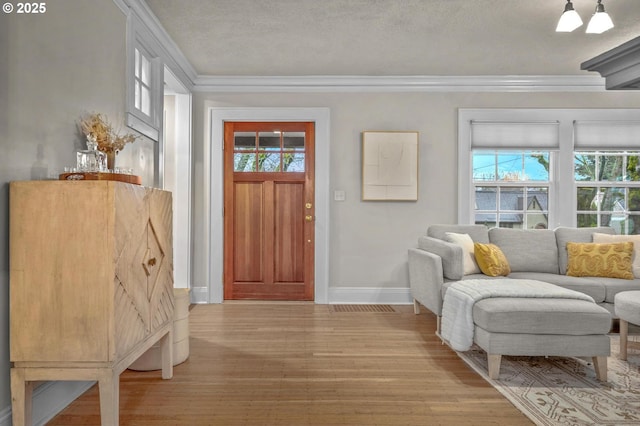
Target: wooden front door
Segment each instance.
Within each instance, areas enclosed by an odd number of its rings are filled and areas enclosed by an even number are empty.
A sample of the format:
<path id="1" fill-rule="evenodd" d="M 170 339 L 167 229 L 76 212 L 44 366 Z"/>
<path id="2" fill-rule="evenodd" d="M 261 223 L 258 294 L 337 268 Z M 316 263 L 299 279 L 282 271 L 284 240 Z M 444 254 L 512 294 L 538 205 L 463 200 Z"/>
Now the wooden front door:
<path id="1" fill-rule="evenodd" d="M 314 300 L 314 123 L 297 122 L 287 123 L 225 122 L 224 130 L 224 299 L 289 300 Z"/>

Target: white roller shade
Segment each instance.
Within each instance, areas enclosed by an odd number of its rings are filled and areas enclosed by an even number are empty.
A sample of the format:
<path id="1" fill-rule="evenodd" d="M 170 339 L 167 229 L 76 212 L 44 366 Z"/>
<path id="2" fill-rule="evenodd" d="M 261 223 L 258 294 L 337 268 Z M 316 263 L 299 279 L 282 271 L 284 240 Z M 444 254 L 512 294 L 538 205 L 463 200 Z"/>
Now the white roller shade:
<path id="1" fill-rule="evenodd" d="M 640 150 L 640 121 L 574 121 L 574 149 L 581 150 Z"/>
<path id="2" fill-rule="evenodd" d="M 535 149 L 554 150 L 559 148 L 559 122 L 555 121 L 539 122 L 501 122 L 479 121 L 471 121 L 471 149 Z"/>

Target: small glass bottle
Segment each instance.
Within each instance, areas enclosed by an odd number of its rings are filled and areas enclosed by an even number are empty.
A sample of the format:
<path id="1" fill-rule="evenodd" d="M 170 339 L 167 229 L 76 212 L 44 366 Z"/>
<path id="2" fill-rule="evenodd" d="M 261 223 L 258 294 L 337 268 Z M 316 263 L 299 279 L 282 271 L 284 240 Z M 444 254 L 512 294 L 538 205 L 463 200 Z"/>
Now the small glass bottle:
<path id="1" fill-rule="evenodd" d="M 107 167 L 106 154 L 97 150 L 98 143 L 91 136 L 87 136 L 87 149 L 77 151 L 77 170 L 81 172 L 99 172 L 106 171 Z"/>

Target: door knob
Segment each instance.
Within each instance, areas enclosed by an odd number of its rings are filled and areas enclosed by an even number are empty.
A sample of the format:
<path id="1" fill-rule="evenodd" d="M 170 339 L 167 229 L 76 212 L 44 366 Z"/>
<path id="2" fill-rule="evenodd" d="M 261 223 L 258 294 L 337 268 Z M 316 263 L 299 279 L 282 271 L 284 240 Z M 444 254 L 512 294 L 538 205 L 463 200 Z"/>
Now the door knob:
<path id="1" fill-rule="evenodd" d="M 305 220 L 309 222 L 313 221 L 313 216 L 311 215 L 306 215 L 305 218 Z"/>

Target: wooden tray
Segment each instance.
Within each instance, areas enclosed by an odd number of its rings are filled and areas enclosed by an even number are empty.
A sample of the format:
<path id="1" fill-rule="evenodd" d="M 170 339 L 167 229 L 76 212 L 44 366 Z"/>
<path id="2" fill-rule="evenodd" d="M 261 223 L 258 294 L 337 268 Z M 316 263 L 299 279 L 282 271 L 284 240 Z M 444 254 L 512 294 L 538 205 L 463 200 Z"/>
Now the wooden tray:
<path id="1" fill-rule="evenodd" d="M 127 174 L 111 173 L 97 172 L 76 172 L 72 173 L 63 173 L 59 175 L 59 180 L 104 180 L 117 181 L 140 185 L 142 184 L 142 180 L 140 176 L 133 175 Z"/>

